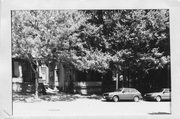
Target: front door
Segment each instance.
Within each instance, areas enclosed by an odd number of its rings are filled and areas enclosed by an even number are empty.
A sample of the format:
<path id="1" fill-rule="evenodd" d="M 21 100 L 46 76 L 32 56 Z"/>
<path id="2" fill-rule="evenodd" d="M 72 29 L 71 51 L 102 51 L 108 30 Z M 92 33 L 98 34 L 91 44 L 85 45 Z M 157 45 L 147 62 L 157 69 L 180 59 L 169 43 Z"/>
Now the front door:
<path id="1" fill-rule="evenodd" d="M 162 98 L 165 100 L 170 100 L 170 92 L 167 88 L 163 93 Z"/>

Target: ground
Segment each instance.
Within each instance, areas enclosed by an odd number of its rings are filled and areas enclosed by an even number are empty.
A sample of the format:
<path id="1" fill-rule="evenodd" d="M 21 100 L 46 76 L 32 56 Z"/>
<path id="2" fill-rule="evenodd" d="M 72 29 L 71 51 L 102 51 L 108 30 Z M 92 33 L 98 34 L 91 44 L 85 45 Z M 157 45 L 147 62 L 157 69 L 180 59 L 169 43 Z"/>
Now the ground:
<path id="1" fill-rule="evenodd" d="M 43 96 L 42 94 L 38 100 L 33 98 L 33 95 L 24 97 L 21 96 L 21 100 L 17 99 L 17 95 L 14 95 L 13 108 L 13 115 L 16 116 L 29 116 L 27 115 L 43 116 L 47 115 L 54 116 L 75 116 L 80 115 L 78 116 L 97 115 L 102 116 L 109 115 L 116 115 L 114 116 L 123 115 L 154 115 L 158 114 L 161 115 L 161 114 L 165 115 L 170 114 L 171 105 L 170 104 L 172 103 L 165 101 L 160 102 L 150 101 L 144 101 L 142 100 L 138 102 L 128 101 L 122 101 L 116 102 L 108 101 L 104 100 L 101 96 L 94 95 L 84 96 L 78 94 L 74 95 L 68 94 L 58 94 L 54 95 L 49 95 Z"/>

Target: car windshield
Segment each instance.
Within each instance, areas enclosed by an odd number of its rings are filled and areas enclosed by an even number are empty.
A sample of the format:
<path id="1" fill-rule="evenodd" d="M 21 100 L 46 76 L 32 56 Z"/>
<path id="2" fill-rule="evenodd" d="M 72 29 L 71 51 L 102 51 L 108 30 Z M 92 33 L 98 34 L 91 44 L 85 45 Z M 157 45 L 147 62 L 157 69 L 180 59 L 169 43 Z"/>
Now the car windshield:
<path id="1" fill-rule="evenodd" d="M 117 91 L 122 91 L 124 89 L 121 88 L 119 89 L 115 90 Z"/>
<path id="2" fill-rule="evenodd" d="M 156 92 L 162 92 L 166 89 L 162 88 L 164 89 L 160 89 L 153 91 Z"/>
<path id="3" fill-rule="evenodd" d="M 170 91 L 170 89 L 164 89 L 163 93 L 164 92 L 165 93 L 169 93 Z"/>

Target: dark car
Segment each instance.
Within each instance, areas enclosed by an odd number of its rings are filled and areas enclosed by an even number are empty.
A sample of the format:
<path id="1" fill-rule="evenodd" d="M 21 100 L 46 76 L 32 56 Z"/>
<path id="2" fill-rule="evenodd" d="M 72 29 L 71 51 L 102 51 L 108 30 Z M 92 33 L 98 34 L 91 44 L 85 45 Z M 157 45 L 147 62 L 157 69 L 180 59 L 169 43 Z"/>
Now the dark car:
<path id="1" fill-rule="evenodd" d="M 162 100 L 171 100 L 171 92 L 169 88 L 165 88 L 161 89 L 161 90 L 150 93 L 146 93 L 144 96 L 144 99 L 147 100 L 157 100 L 155 101 L 160 102 Z"/>
<path id="2" fill-rule="evenodd" d="M 134 100 L 136 102 L 140 101 L 138 100 L 142 98 L 141 94 L 137 89 L 133 88 L 121 88 L 113 92 L 104 93 L 103 96 L 104 99 L 109 100 L 114 100 L 112 101 L 116 102 L 120 100 Z"/>

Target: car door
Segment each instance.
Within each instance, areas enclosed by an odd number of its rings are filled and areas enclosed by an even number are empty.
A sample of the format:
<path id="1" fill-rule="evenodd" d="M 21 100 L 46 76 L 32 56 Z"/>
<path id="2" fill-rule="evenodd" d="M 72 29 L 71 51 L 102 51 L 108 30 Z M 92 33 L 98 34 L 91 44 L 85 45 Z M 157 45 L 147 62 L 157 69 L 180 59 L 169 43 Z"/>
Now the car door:
<path id="1" fill-rule="evenodd" d="M 134 98 L 134 97 L 138 95 L 139 97 L 139 92 L 135 89 L 130 89 L 130 94 L 131 92 L 130 99 L 133 100 Z"/>
<path id="2" fill-rule="evenodd" d="M 122 93 L 122 96 L 120 98 L 123 100 L 127 100 L 131 99 L 131 94 L 130 90 L 125 88 Z"/>
<path id="3" fill-rule="evenodd" d="M 161 97 L 165 100 L 170 100 L 170 90 L 168 89 L 166 89 L 164 90 L 162 95 L 164 95 Z"/>

